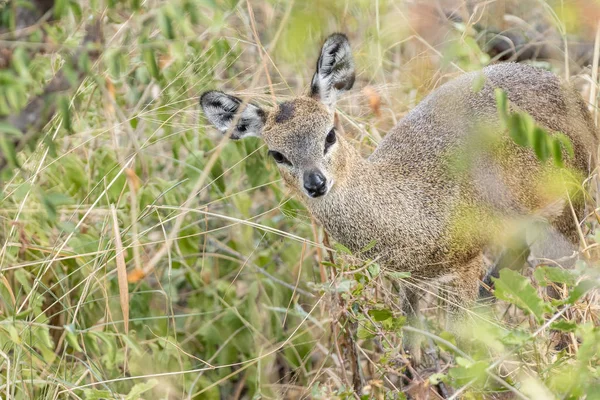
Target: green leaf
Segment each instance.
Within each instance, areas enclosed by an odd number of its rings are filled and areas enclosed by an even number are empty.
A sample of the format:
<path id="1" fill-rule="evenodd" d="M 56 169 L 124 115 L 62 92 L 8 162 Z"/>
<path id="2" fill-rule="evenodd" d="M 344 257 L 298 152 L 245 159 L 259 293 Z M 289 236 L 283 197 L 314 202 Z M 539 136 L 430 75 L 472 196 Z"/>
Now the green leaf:
<path id="1" fill-rule="evenodd" d="M 154 50 L 150 48 L 145 47 L 142 51 L 142 56 L 147 68 L 149 72 L 152 77 L 158 80 L 160 77 L 160 71 L 155 57 Z"/>
<path id="2" fill-rule="evenodd" d="M 67 205 L 74 204 L 74 200 L 66 194 L 58 192 L 54 192 L 56 193 L 50 193 L 46 194 L 46 197 L 48 201 L 49 201 L 56 206 Z"/>
<path id="3" fill-rule="evenodd" d="M 517 272 L 509 269 L 502 269 L 499 278 L 493 278 L 495 285 L 495 296 L 499 299 L 503 300 L 515 305 L 524 311 L 533 315 L 541 323 L 543 315 L 546 310 L 547 306 L 538 296 L 536 291 L 530 283 L 528 279 Z"/>
<path id="4" fill-rule="evenodd" d="M 519 145 L 524 147 L 528 146 L 529 142 L 529 135 L 527 129 L 526 124 L 521 114 L 515 113 L 509 116 L 507 121 L 508 123 L 509 134 L 513 141 Z"/>
<path id="5" fill-rule="evenodd" d="M 66 12 L 68 10 L 69 0 L 55 0 L 54 5 L 54 16 L 58 19 L 62 17 Z"/>
<path id="6" fill-rule="evenodd" d="M 540 127 L 535 127 L 532 133 L 532 140 L 531 144 L 538 159 L 544 162 L 548 159 L 549 153 L 549 137 L 545 130 Z"/>
<path id="7" fill-rule="evenodd" d="M 381 269 L 379 265 L 379 264 L 374 263 L 370 265 L 369 265 L 367 269 L 370 275 L 371 279 L 373 279 L 380 275 Z"/>
<path id="8" fill-rule="evenodd" d="M 79 72 L 77 69 L 76 65 L 70 60 L 65 60 L 65 61 L 62 67 L 62 71 L 65 77 L 70 84 L 71 86 L 75 86 L 77 84 L 79 77 Z"/>
<path id="9" fill-rule="evenodd" d="M 69 7 L 71 10 L 71 11 L 75 17 L 78 21 L 81 20 L 82 16 L 82 11 L 81 6 L 80 6 L 78 1 L 70 0 L 69 3 Z"/>
<path id="10" fill-rule="evenodd" d="M 107 68 L 111 76 L 116 80 L 117 80 L 123 75 L 126 70 L 127 66 L 127 59 L 122 51 L 114 49 L 107 51 L 104 56 L 105 63 L 107 64 Z M 135 123 L 132 118 L 129 123 Z M 135 129 L 135 126 L 132 127 Z"/>
<path id="11" fill-rule="evenodd" d="M 562 149 L 561 145 L 559 141 L 553 138 L 550 138 L 549 141 L 550 152 L 554 161 L 555 165 L 559 167 L 563 167 L 564 166 L 562 154 Z"/>
<path id="12" fill-rule="evenodd" d="M 321 264 L 328 267 L 335 268 L 337 269 L 338 267 L 336 264 L 328 261 L 322 261 Z"/>
<path id="13" fill-rule="evenodd" d="M 591 383 L 589 388 L 587 388 L 586 396 L 586 400 L 600 400 L 600 383 L 594 383 L 596 382 L 592 383 Z"/>
<path id="14" fill-rule="evenodd" d="M 439 383 L 447 381 L 447 377 L 445 374 L 441 373 L 435 373 L 429 376 L 429 383 L 432 385 L 438 385 Z"/>
<path id="15" fill-rule="evenodd" d="M 73 204 L 73 199 L 68 196 L 61 193 L 46 193 L 42 191 L 40 194 L 40 199 L 46 210 L 49 220 L 55 220 L 57 216 L 57 206 L 64 205 Z"/>
<path id="16" fill-rule="evenodd" d="M 83 351 L 81 347 L 78 342 L 74 327 L 73 325 L 65 325 L 66 338 L 67 342 L 71 347 L 77 351 L 81 352 Z"/>
<path id="17" fill-rule="evenodd" d="M 51 364 L 54 360 L 56 358 L 56 354 L 54 352 L 54 346 L 48 327 L 44 326 L 45 327 L 40 327 L 34 330 L 35 346 L 39 350 L 42 355 L 42 357 L 47 363 Z"/>
<path id="18" fill-rule="evenodd" d="M 90 58 L 88 52 L 83 52 L 79 57 L 77 61 L 77 67 L 75 71 L 77 75 L 77 73 L 83 73 L 81 72 L 90 73 L 91 71 L 91 66 L 92 66 Z M 94 44 L 89 42 L 88 47 L 95 51 Z"/>
<path id="19" fill-rule="evenodd" d="M 508 102 L 507 97 L 505 91 L 499 88 L 495 88 L 495 94 L 498 112 L 499 112 L 501 118 L 505 121 L 508 117 Z"/>
<path id="20" fill-rule="evenodd" d="M 387 320 L 382 321 L 382 326 L 386 331 L 395 332 L 399 332 L 406 323 L 407 320 L 405 316 L 398 316 L 400 317 L 396 317 L 385 319 Z"/>
<path id="21" fill-rule="evenodd" d="M 224 171 L 221 158 L 217 159 L 212 168 L 210 175 L 216 186 L 221 193 L 225 192 L 226 188 L 224 176 Z"/>
<path id="22" fill-rule="evenodd" d="M 355 273 L 354 275 L 354 279 L 360 284 L 366 284 L 370 281 L 369 277 L 365 274 L 361 273 Z"/>
<path id="23" fill-rule="evenodd" d="M 29 60 L 26 52 L 23 47 L 17 47 L 14 51 L 12 55 L 11 62 L 12 66 L 22 79 L 26 81 L 30 81 L 32 77 L 29 71 Z"/>
<path id="24" fill-rule="evenodd" d="M 114 368 L 116 362 L 117 354 L 117 347 L 115 337 L 107 334 L 103 332 L 98 332 L 92 331 L 87 333 L 93 340 L 98 339 L 104 343 L 107 347 L 102 348 L 103 359 L 105 363 L 108 368 Z"/>
<path id="25" fill-rule="evenodd" d="M 372 249 L 377 243 L 377 241 L 376 240 L 372 240 L 372 241 L 363 248 L 362 248 L 360 252 L 363 253 L 368 251 Z"/>
<path id="26" fill-rule="evenodd" d="M 8 332 L 11 339 L 14 344 L 18 345 L 22 343 L 22 340 L 20 335 L 15 326 L 11 324 L 12 325 L 7 325 L 2 327 Z"/>
<path id="27" fill-rule="evenodd" d="M 0 148 L 1 152 L 5 157 L 8 164 L 11 168 L 19 168 L 20 166 L 18 162 L 15 146 L 12 140 L 8 139 L 6 134 L 0 133 Z"/>
<path id="28" fill-rule="evenodd" d="M 393 313 L 388 309 L 372 309 L 368 311 L 368 313 L 375 321 L 379 322 L 384 321 L 392 317 Z"/>
<path id="29" fill-rule="evenodd" d="M 352 295 L 356 297 L 361 295 L 364 290 L 364 286 L 362 283 L 358 282 L 353 288 L 352 291 Z"/>
<path id="30" fill-rule="evenodd" d="M 56 145 L 54 141 L 53 139 L 52 141 L 52 135 L 45 135 L 43 139 L 43 141 L 46 145 L 48 149 L 49 153 L 52 157 L 57 157 Z M 81 170 L 77 172 L 81 173 Z"/>
<path id="31" fill-rule="evenodd" d="M 521 123 L 522 127 L 527 134 L 529 138 L 529 142 L 531 146 L 532 140 L 532 136 L 535 130 L 536 126 L 536 124 L 532 116 L 527 113 L 519 113 L 520 117 L 521 115 Z"/>
<path id="32" fill-rule="evenodd" d="M 576 323 L 563 320 L 553 322 L 550 326 L 551 329 L 558 330 L 565 332 L 573 332 L 577 329 L 578 325 Z"/>
<path id="33" fill-rule="evenodd" d="M 448 375 L 457 387 L 468 384 L 475 379 L 476 385 L 483 385 L 487 376 L 486 369 L 488 366 L 486 363 L 481 361 L 473 363 L 459 357 L 457 357 L 457 362 L 458 366 L 450 369 Z"/>
<path id="34" fill-rule="evenodd" d="M 125 396 L 125 400 L 137 400 L 141 394 L 150 390 L 158 385 L 158 380 L 154 379 L 150 379 L 149 381 L 137 384 L 133 386 L 129 393 Z"/>
<path id="35" fill-rule="evenodd" d="M 106 390 L 86 389 L 83 392 L 86 400 L 103 400 L 115 398 L 115 394 L 110 391 Z"/>
<path id="36" fill-rule="evenodd" d="M 357 328 L 357 338 L 360 339 L 369 339 L 375 337 L 375 336 L 374 332 L 373 334 L 374 328 L 370 323 L 366 323 L 366 325 L 365 326 L 361 325 Z"/>
<path id="37" fill-rule="evenodd" d="M 472 83 L 471 88 L 473 92 L 477 93 L 481 91 L 485 85 L 486 79 L 485 75 L 482 73 L 478 73 L 475 78 L 474 78 Z"/>
<path id="38" fill-rule="evenodd" d="M 590 290 L 597 287 L 597 282 L 590 280 L 583 280 L 577 284 L 577 285 L 570 293 L 567 303 L 572 304 L 576 302 L 582 297 Z"/>
<path id="39" fill-rule="evenodd" d="M 519 346 L 531 340 L 531 335 L 527 332 L 518 329 L 514 329 L 509 331 L 501 338 L 501 342 L 506 345 L 515 345 Z"/>
<path id="40" fill-rule="evenodd" d="M 349 249 L 345 246 L 340 243 L 336 242 L 333 246 L 336 251 L 337 252 L 338 252 L 350 255 L 352 254 L 351 250 Z"/>
<path id="41" fill-rule="evenodd" d="M 23 102 L 21 99 L 23 98 L 22 93 L 22 88 L 18 88 L 15 87 L 11 88 L 7 88 L 9 89 L 5 92 L 6 98 L 10 107 L 14 110 L 20 110 Z"/>
<path id="42" fill-rule="evenodd" d="M 553 134 L 553 139 L 559 142 L 563 148 L 566 151 L 570 158 L 574 158 L 574 149 L 571 141 L 569 137 L 564 134 L 560 132 L 558 132 Z"/>
<path id="43" fill-rule="evenodd" d="M 439 335 L 441 338 L 454 345 L 458 344 L 457 343 L 456 338 L 451 332 L 446 331 L 442 331 Z M 452 348 L 443 343 L 440 342 L 436 344 L 443 350 L 449 352 L 453 352 L 456 351 Z"/>
<path id="44" fill-rule="evenodd" d="M 550 284 L 551 282 L 567 284 L 567 285 L 572 286 L 575 284 L 576 278 L 572 271 L 563 269 L 558 267 L 542 266 L 536 269 L 534 273 L 534 277 L 541 285 L 546 286 Z"/>
<path id="45" fill-rule="evenodd" d="M 578 327 L 577 333 L 582 339 L 582 344 L 579 348 L 577 355 L 578 360 L 583 363 L 589 363 L 592 359 L 596 359 L 600 353 L 600 331 L 592 326 L 591 323 L 586 323 Z"/>
<path id="46" fill-rule="evenodd" d="M 22 132 L 18 129 L 12 125 L 2 121 L 0 121 L 0 133 L 6 134 L 7 135 L 13 138 L 19 139 L 22 135 Z"/>
<path id="47" fill-rule="evenodd" d="M 335 291 L 341 293 L 346 292 L 350 292 L 350 291 L 354 285 L 355 281 L 346 279 L 345 279 L 338 283 L 338 284 Z"/>
<path id="48" fill-rule="evenodd" d="M 166 10 L 163 9 L 158 12 L 158 24 L 161 31 L 165 37 L 169 40 L 173 40 L 175 37 L 172 20 L 170 16 L 167 14 Z"/>
<path id="49" fill-rule="evenodd" d="M 200 16 L 198 11 L 198 7 L 191 1 L 186 1 L 184 5 L 184 9 L 185 11 L 189 16 L 190 22 L 194 25 L 198 24 L 200 20 Z"/>
<path id="50" fill-rule="evenodd" d="M 404 279 L 411 277 L 411 273 L 409 272 L 389 271 L 385 273 L 390 277 L 390 278 L 399 280 Z"/>
<path id="51" fill-rule="evenodd" d="M 59 96 L 59 107 L 60 113 L 63 119 L 63 126 L 69 133 L 73 133 L 72 122 L 70 108 L 70 103 L 69 99 L 65 96 Z"/>

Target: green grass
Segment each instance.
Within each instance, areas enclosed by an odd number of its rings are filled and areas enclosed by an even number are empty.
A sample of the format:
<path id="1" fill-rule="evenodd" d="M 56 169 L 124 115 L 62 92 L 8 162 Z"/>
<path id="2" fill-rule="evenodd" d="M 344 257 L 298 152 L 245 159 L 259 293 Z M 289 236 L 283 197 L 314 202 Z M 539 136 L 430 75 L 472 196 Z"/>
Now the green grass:
<path id="1" fill-rule="evenodd" d="M 63 94 L 59 111 L 40 133 L 37 143 L 20 151 L 16 160 L 20 167 L 3 170 L 0 206 L 0 397 L 13 399 L 98 398 L 154 399 L 285 398 L 403 398 L 438 390 L 434 384 L 441 380 L 448 393 L 471 398 L 550 398 L 600 398 L 598 298 L 595 288 L 599 237 L 593 212 L 584 228 L 588 256 L 573 271 L 562 275 L 538 268 L 533 278 L 504 272 L 496 305 L 475 310 L 470 338 L 459 342 L 440 326 L 435 296 L 426 311 L 427 347 L 436 354 L 425 368 L 411 369 L 401 344 L 407 328 L 393 281 L 403 277 L 407 285 L 428 285 L 370 265 L 349 262 L 342 248 L 334 246 L 337 264 L 330 264 L 321 229 L 285 187 L 259 139 L 224 142 L 199 114 L 198 97 L 204 90 L 216 88 L 249 95 L 266 104 L 298 94 L 308 87 L 323 36 L 338 30 L 350 34 L 359 73 L 357 86 L 338 106 L 347 134 L 367 154 L 391 126 L 436 86 L 463 71 L 479 69 L 490 61 L 471 31 L 450 25 L 419 26 L 434 11 L 391 0 L 314 2 L 189 0 L 116 2 L 99 0 L 77 6 L 78 2 L 58 1 L 57 19 L 44 25 L 47 37 L 41 44 L 39 29 L 24 36 L 15 47 L 26 50 L 23 68 L 13 65 L 2 71 L 5 84 L 0 89 L 0 115 L 15 114 L 42 89 L 82 40 L 87 16 L 101 17 L 104 41 L 77 88 Z M 560 30 L 550 8 L 570 18 L 579 9 L 567 10 L 560 3 L 536 7 Z M 352 360 L 357 357 L 364 380 L 363 393 L 353 393 Z M 372 96 L 380 96 L 381 117 L 369 105 Z M 559 289 L 558 299 L 547 296 L 544 285 Z M 570 70 L 591 82 L 591 72 Z M 545 65 L 564 75 L 564 64 Z M 2 22 L 10 19 L 10 9 L 2 9 Z M 588 95 L 592 82 L 581 91 Z"/>

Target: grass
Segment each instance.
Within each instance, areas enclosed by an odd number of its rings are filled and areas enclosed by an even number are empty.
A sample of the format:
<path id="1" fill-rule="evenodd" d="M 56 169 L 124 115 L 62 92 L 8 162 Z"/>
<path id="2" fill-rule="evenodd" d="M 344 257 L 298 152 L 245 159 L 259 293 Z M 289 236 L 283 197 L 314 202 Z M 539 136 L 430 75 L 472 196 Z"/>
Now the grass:
<path id="1" fill-rule="evenodd" d="M 325 244 L 322 231 L 283 184 L 261 141 L 253 139 L 237 142 L 224 141 L 199 114 L 198 95 L 214 87 L 252 97 L 265 104 L 288 98 L 308 87 L 322 37 L 337 30 L 350 34 L 359 72 L 356 88 L 338 106 L 347 136 L 367 154 L 391 126 L 435 87 L 464 71 L 477 70 L 491 61 L 470 27 L 494 14 L 484 6 L 481 18 L 475 13 L 462 24 L 437 23 L 433 6 L 389 1 L 281 2 L 175 0 L 83 3 L 63 2 L 55 20 L 43 25 L 47 36 L 40 42 L 40 27 L 9 47 L 27 49 L 26 72 L 11 67 L 15 77 L 1 92 L 0 113 L 14 115 L 54 76 L 83 38 L 87 15 L 101 20 L 104 41 L 79 86 L 63 95 L 67 103 L 39 133 L 37 144 L 18 153 L 19 168 L 5 168 L 0 201 L 0 396 L 13 399 L 98 398 L 154 399 L 283 398 L 441 398 L 597 398 L 600 394 L 598 363 L 598 294 L 594 291 L 598 247 L 596 202 L 590 200 L 589 215 L 583 227 L 582 259 L 572 271 L 539 268 L 529 277 L 504 272 L 499 302 L 473 311 L 470 338 L 459 342 L 440 325 L 437 289 L 429 283 L 382 269 L 374 262 L 356 262 L 336 244 Z M 431 293 L 424 320 L 428 364 L 413 369 L 402 345 L 406 332 L 417 330 L 403 319 L 395 283 L 398 279 Z M 590 11 L 583 6 L 532 2 L 530 8 L 541 12 L 557 32 L 573 32 L 568 17 Z M 597 74 L 565 65 L 562 60 L 544 65 L 562 75 L 569 74 L 596 108 Z M 579 28 L 579 38 L 594 42 L 596 26 Z M 353 392 L 360 372 L 362 393 Z M 518 17 L 531 22 L 526 10 Z"/>

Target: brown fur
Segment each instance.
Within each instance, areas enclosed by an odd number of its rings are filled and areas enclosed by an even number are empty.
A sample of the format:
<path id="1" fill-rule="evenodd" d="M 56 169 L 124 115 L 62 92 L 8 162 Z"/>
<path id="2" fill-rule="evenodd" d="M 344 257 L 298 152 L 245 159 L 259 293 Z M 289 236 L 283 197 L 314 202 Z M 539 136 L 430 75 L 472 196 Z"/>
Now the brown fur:
<path id="1" fill-rule="evenodd" d="M 505 90 L 512 104 L 533 116 L 539 124 L 551 130 L 563 132 L 569 136 L 575 147 L 575 159 L 569 164 L 584 176 L 595 163 L 596 135 L 588 113 L 582 108 L 577 93 L 561 84 L 556 76 L 548 72 L 518 64 L 501 64 L 483 69 L 487 84 L 478 92 L 473 91 L 473 80 L 478 79 L 478 73 L 467 74 L 442 86 L 429 96 L 392 129 L 369 158 L 365 159 L 339 135 L 337 144 L 327 156 L 323 156 L 323 139 L 333 125 L 333 117 L 327 108 L 311 98 L 301 97 L 293 100 L 294 116 L 281 123 L 276 123 L 276 117 L 268 116 L 263 137 L 269 148 L 284 153 L 295 167 L 281 166 L 280 170 L 287 185 L 296 190 L 310 211 L 334 239 L 357 252 L 375 240 L 377 244 L 365 255 L 378 258 L 385 266 L 398 270 L 411 272 L 416 277 L 435 278 L 458 273 L 471 259 L 480 257 L 482 249 L 490 238 L 482 238 L 478 229 L 474 229 L 472 242 L 453 242 L 454 223 L 460 224 L 461 216 L 468 220 L 470 211 L 488 219 L 480 221 L 484 227 L 496 230 L 502 226 L 489 225 L 493 215 L 502 218 L 530 215 L 558 199 L 544 199 L 536 188 L 544 169 L 531 150 L 518 146 L 505 136 L 503 157 L 489 157 L 484 151 L 472 162 L 467 173 L 457 176 L 450 174 L 453 152 L 461 150 L 482 129 L 497 131 L 500 124 L 493 89 L 499 87 Z M 302 176 L 299 172 L 310 167 L 319 167 L 334 184 L 326 196 L 312 199 L 302 192 Z M 477 279 L 465 279 L 459 274 L 453 283 L 461 293 L 476 293 L 479 272 L 473 276 Z M 572 238 L 575 230 L 569 210 L 564 208 L 565 222 L 557 228 Z M 552 221 L 561 221 L 560 215 L 541 215 Z"/>

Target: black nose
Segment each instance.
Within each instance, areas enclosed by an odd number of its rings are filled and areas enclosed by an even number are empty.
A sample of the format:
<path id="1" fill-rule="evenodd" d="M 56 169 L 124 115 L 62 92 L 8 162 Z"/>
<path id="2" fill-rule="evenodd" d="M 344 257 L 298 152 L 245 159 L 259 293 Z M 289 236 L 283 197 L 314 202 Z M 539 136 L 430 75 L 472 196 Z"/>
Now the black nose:
<path id="1" fill-rule="evenodd" d="M 308 171 L 304 173 L 303 179 L 304 183 L 304 187 L 308 194 L 312 197 L 318 197 L 324 195 L 326 191 L 326 179 L 324 175 L 319 171 Z"/>

